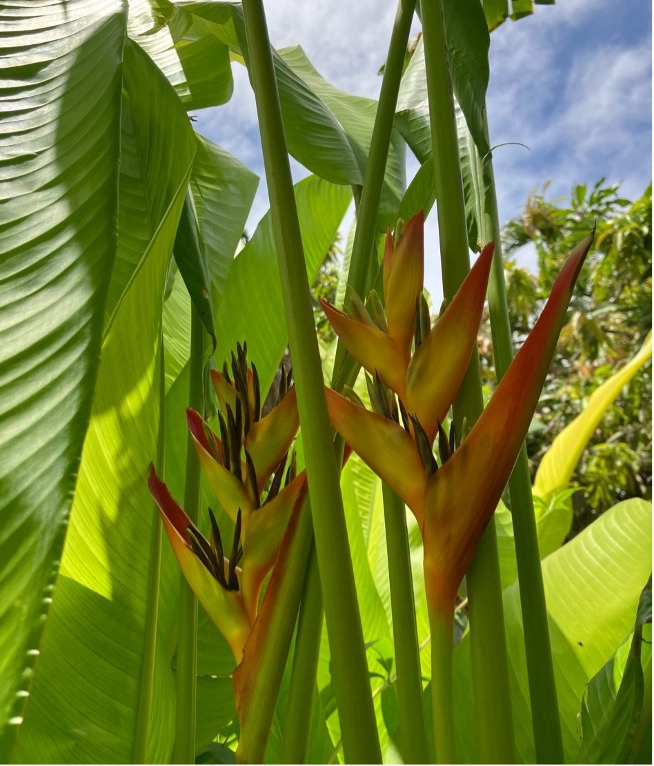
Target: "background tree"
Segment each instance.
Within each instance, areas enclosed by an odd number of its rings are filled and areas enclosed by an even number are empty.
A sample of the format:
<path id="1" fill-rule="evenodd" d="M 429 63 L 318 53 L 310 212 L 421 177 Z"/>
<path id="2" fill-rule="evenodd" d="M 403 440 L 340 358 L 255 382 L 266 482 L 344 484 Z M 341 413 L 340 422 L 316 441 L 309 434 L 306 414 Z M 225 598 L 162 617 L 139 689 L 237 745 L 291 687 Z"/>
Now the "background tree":
<path id="1" fill-rule="evenodd" d="M 607 184 L 603 177 L 591 187 L 576 184 L 569 199 L 547 200 L 545 196 L 549 183 L 529 196 L 523 214 L 507 223 L 503 232 L 508 300 L 516 343 L 520 344 L 538 312 L 567 251 L 595 224 L 597 228 L 594 247 L 581 278 L 559 344 L 528 439 L 528 449 L 533 473 L 555 436 L 582 411 L 589 396 L 637 351 L 651 327 L 651 184 L 635 202 L 620 196 L 618 184 Z M 651 364 L 633 379 L 609 409 L 573 477 L 581 491 L 575 494 L 575 519 L 573 534 L 588 524 L 598 514 L 626 497 L 651 497 Z M 490 330 L 487 318 L 479 336 L 487 386 L 492 387 L 494 376 Z M 532 243 L 538 262 L 538 274 L 517 265 L 514 258 L 519 248 Z"/>

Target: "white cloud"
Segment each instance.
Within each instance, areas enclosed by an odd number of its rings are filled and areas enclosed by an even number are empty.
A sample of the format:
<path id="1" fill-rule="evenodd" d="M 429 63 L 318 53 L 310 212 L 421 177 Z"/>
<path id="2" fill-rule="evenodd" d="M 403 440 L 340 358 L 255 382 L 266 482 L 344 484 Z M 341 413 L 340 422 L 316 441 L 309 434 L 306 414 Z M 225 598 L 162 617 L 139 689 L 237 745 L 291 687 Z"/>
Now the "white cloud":
<path id="1" fill-rule="evenodd" d="M 559 3 L 552 8 L 538 7 L 533 17 L 500 27 L 492 36 L 491 57 L 491 82 L 488 101 L 492 143 L 519 141 L 530 147 L 530 153 L 519 147 L 501 147 L 494 155 L 501 218 L 505 220 L 518 214 L 529 192 L 551 178 L 553 196 L 567 194 L 574 183 L 592 183 L 604 174 L 611 182 L 623 180 L 625 194 L 638 195 L 651 178 L 651 55 L 648 28 L 643 31 L 647 38 L 631 43 L 622 34 L 607 42 L 606 26 L 613 18 L 618 29 L 620 19 L 614 15 L 633 12 L 633 8 L 611 5 L 608 0 Z"/>
<path id="2" fill-rule="evenodd" d="M 381 80 L 376 74 L 385 60 L 395 9 L 395 2 L 380 3 L 376 0 L 316 0 L 299 4 L 293 0 L 275 0 L 265 5 L 271 41 L 277 47 L 300 44 L 316 68 L 329 82 L 349 92 L 370 97 L 377 97 Z"/>

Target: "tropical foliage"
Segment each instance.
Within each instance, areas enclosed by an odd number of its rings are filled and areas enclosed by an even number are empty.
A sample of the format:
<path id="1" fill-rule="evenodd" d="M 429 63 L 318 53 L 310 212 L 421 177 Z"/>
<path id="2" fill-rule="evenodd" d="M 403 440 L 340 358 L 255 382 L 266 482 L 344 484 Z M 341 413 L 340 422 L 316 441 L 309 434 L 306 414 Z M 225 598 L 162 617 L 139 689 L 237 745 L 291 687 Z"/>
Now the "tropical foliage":
<path id="1" fill-rule="evenodd" d="M 619 196 L 619 185 L 608 185 L 603 178 L 592 187 L 575 186 L 569 200 L 546 201 L 544 194 L 531 194 L 522 216 L 506 225 L 503 235 L 507 274 L 507 293 L 515 340 L 519 342 L 547 294 L 561 255 L 590 227 L 597 224 L 597 236 L 578 290 L 572 301 L 572 310 L 545 384 L 540 407 L 527 440 L 533 473 L 556 435 L 590 406 L 595 391 L 612 378 L 617 389 L 601 419 L 593 424 L 591 442 L 569 480 L 582 491 L 575 493 L 575 530 L 587 525 L 595 516 L 626 497 L 651 497 L 651 377 L 649 365 L 639 374 L 639 366 L 631 366 L 632 375 L 616 380 L 615 370 L 625 368 L 642 344 L 646 350 L 651 344 L 646 337 L 651 328 L 651 186 L 634 202 Z M 525 243 L 533 242 L 538 260 L 538 274 L 517 266 L 511 255 Z M 492 379 L 493 360 L 488 344 L 479 346 Z M 647 364 L 647 356 L 641 358 L 641 364 Z"/>
<path id="2" fill-rule="evenodd" d="M 572 477 L 586 445 L 616 397 L 652 354 L 641 313 L 647 299 L 648 196 L 628 207 L 602 185 L 572 201 L 586 216 L 562 215 L 541 199 L 552 229 L 527 229 L 544 248 L 538 284 L 514 269 L 506 301 L 485 100 L 491 28 L 533 11 L 531 0 L 420 2 L 421 38 L 407 49 L 416 0 L 399 0 L 378 102 L 341 92 L 323 79 L 300 48 L 271 49 L 261 0 L 240 3 L 191 0 L 16 0 L 3 9 L 5 56 L 1 71 L 0 352 L 0 761 L 34 763 L 209 762 L 451 762 L 651 762 L 651 504 L 639 496 L 620 502 L 599 487 L 602 471 L 644 450 L 649 426 L 638 388 L 622 417 L 623 453 L 595 452 L 585 503 L 601 515 L 570 541 Z M 259 179 L 241 161 L 195 131 L 189 111 L 225 104 L 233 92 L 232 66 L 247 66 L 256 98 L 271 208 L 248 239 L 243 236 Z M 550 397 L 537 415 L 558 434 L 531 484 L 523 443 L 563 326 L 558 365 L 579 371 L 587 363 L 600 385 L 587 403 L 560 414 Z M 436 200 L 446 305 L 432 318 L 423 291 L 422 222 Z M 354 197 L 357 221 L 345 249 L 343 273 L 320 295 L 309 294 Z M 484 410 L 476 339 L 488 286 L 497 390 Z M 310 174 L 293 185 L 287 155 L 291 154 Z M 584 325 L 584 351 L 571 353 L 571 330 Z M 407 185 L 406 149 L 422 164 Z M 610 212 L 592 237 L 593 205 Z M 520 347 L 514 361 L 510 309 Z M 469 245 L 482 253 L 469 269 Z"/>

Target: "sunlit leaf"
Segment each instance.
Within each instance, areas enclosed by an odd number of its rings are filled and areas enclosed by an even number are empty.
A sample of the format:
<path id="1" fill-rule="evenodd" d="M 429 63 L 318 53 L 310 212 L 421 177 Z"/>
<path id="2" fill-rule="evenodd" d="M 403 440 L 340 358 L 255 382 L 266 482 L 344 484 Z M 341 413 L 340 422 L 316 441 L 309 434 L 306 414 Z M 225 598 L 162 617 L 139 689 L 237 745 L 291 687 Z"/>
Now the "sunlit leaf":
<path id="1" fill-rule="evenodd" d="M 233 86 L 229 48 L 201 25 L 192 14 L 183 8 L 175 8 L 172 3 L 153 2 L 149 0 L 129 0 L 128 35 L 145 50 L 169 80 L 187 109 L 198 109 L 225 103 L 232 96 Z"/>
<path id="2" fill-rule="evenodd" d="M 619 504 L 604 514 L 575 538 L 543 561 L 543 572 L 565 753 L 568 762 L 575 762 L 580 740 L 580 721 L 578 716 L 587 684 L 615 653 L 631 633 L 641 591 L 651 572 L 651 504 L 641 500 L 630 500 Z M 511 690 L 517 751 L 521 762 L 534 763 L 534 750 L 518 583 L 514 583 L 504 594 L 504 609 L 509 651 Z M 455 699 L 458 747 L 464 762 L 474 762 L 477 756 L 475 750 L 469 638 L 465 637 L 455 651 Z"/>
<path id="3" fill-rule="evenodd" d="M 89 429 L 86 437 L 60 575 L 19 740 L 17 757 L 24 762 L 128 762 L 132 761 L 141 673 L 146 648 L 144 633 L 150 571 L 150 544 L 152 525 L 158 522 L 145 481 L 149 464 L 156 452 L 159 417 L 160 343 L 162 298 L 177 225 L 188 183 L 195 146 L 192 130 L 182 107 L 168 83 L 136 45 L 125 46 L 125 79 L 126 93 L 147 171 L 145 175 L 153 198 L 158 194 L 157 183 L 171 194 L 153 222 L 147 251 L 108 328 Z M 155 676 L 155 708 L 148 757 L 155 761 L 168 759 L 172 745 L 172 720 L 174 713 L 174 691 L 166 649 L 159 643 Z M 172 176 L 159 179 L 157 169 Z"/>
<path id="4" fill-rule="evenodd" d="M 270 386 L 287 342 L 287 334 L 272 227 L 272 220 L 269 211 L 259 224 L 253 236 L 231 265 L 224 294 L 216 315 L 216 333 L 218 340 L 216 358 L 219 368 L 228 359 L 237 342 L 248 341 L 248 356 L 255 364 L 259 373 L 262 392 L 266 392 Z M 313 282 L 320 266 L 334 238 L 349 203 L 351 192 L 347 187 L 331 185 L 313 175 L 295 184 L 295 189 L 309 282 Z"/>
<path id="5" fill-rule="evenodd" d="M 2 12 L 3 52 L 0 79 L 0 198 L 0 281 L 3 296 L 0 303 L 0 581 L 0 760 L 7 760 L 12 750 L 47 615 L 62 549 L 98 368 L 106 294 L 117 247 L 118 163 L 121 123 L 122 53 L 126 20 L 120 3 L 82 0 L 55 5 L 37 0 L 6 4 Z"/>
<path id="6" fill-rule="evenodd" d="M 584 449 L 607 409 L 625 386 L 652 356 L 652 339 L 649 333 L 639 352 L 623 367 L 592 393 L 583 412 L 556 437 L 539 465 L 533 488 L 534 494 L 544 497 L 549 493 L 566 485 L 570 479 L 577 463 Z"/>

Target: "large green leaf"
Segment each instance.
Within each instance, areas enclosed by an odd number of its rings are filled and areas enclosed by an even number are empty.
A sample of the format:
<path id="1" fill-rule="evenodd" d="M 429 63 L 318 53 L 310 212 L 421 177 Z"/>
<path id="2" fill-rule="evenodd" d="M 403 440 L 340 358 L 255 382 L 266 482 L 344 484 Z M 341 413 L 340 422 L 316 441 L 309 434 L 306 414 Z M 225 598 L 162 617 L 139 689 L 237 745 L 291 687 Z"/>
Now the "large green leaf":
<path id="1" fill-rule="evenodd" d="M 155 168 L 148 162 L 143 150 L 143 144 L 136 132 L 130 101 L 126 99 L 123 105 L 121 134 L 119 236 L 115 266 L 112 273 L 105 315 L 108 322 L 138 267 L 152 235 L 163 215 L 171 197 L 175 192 L 177 159 L 173 152 L 154 149 L 159 152 L 159 160 L 167 165 Z M 198 162 L 196 153 L 194 172 L 197 164 L 203 169 L 206 163 L 204 159 Z M 198 137 L 197 144 L 198 150 L 204 149 L 205 143 Z M 165 141 L 167 136 L 161 135 L 160 140 Z"/>
<path id="2" fill-rule="evenodd" d="M 288 148 L 290 153 L 309 170 L 334 183 L 362 185 L 365 158 L 343 129 L 336 118 L 322 101 L 274 50 L 273 56 Z M 249 60 L 241 3 L 223 2 L 205 2 L 201 0 L 178 0 L 169 8 L 194 15 L 197 25 L 201 23 L 223 43 L 229 45 L 233 56 L 247 65 Z"/>
<path id="3" fill-rule="evenodd" d="M 179 273 L 176 273 L 171 292 L 164 302 L 163 321 L 165 368 L 166 392 L 178 381 L 189 359 L 191 323 L 191 301 L 185 284 Z M 183 400 L 179 402 L 182 411 L 180 415 L 184 421 L 183 411 L 189 404 Z M 186 381 L 186 396 L 188 399 L 188 375 Z M 165 439 L 168 445 L 169 439 Z"/>
<path id="4" fill-rule="evenodd" d="M 174 249 L 175 260 L 181 276 L 185 284 L 194 308 L 199 315 L 203 325 L 215 345 L 214 322 L 210 288 L 210 277 L 204 256 L 202 238 L 192 195 L 189 189 L 186 197 L 178 226 Z"/>
<path id="5" fill-rule="evenodd" d="M 642 628 L 638 626 L 629 644 L 628 658 L 617 689 L 614 680 L 616 658 L 612 658 L 593 678 L 588 685 L 586 694 L 582 702 L 581 714 L 583 739 L 576 760 L 580 763 L 626 763 L 632 749 L 632 745 L 643 707 L 644 689 L 644 677 L 641 656 L 643 645 Z"/>
<path id="6" fill-rule="evenodd" d="M 448 50 L 453 90 L 456 99 L 464 115 L 470 132 L 482 157 L 490 150 L 484 128 L 485 99 L 490 75 L 489 56 L 490 38 L 482 9 L 479 0 L 444 0 L 444 8 Z"/>
<path id="7" fill-rule="evenodd" d="M 231 263 L 245 226 L 259 182 L 259 177 L 232 155 L 203 136 L 197 135 L 197 146 L 190 186 L 198 220 L 204 257 L 209 272 L 212 300 L 215 307 L 219 305 L 225 286 Z"/>
<path id="8" fill-rule="evenodd" d="M 362 620 L 365 641 L 370 642 L 391 636 L 390 626 L 383 601 L 375 586 L 370 565 L 369 549 L 374 556 L 380 555 L 376 545 L 384 542 L 379 532 L 379 515 L 383 520 L 383 506 L 379 501 L 380 491 L 380 482 L 372 472 L 366 471 L 359 457 L 353 454 L 342 472 L 341 485 L 348 529 L 348 533 Z"/>
<path id="9" fill-rule="evenodd" d="M 59 563 L 97 373 L 107 288 L 116 250 L 122 63 L 125 23 L 121 3 L 102 0 L 72 0 L 65 2 L 20 0 L 2 9 L 3 54 L 0 66 L 0 200 L 0 514 L 0 761 L 9 758 L 29 687 Z"/>
<path id="10" fill-rule="evenodd" d="M 231 98 L 233 87 L 229 50 L 228 46 L 220 41 L 209 31 L 198 25 L 194 16 L 182 8 L 175 8 L 172 3 L 155 0 L 129 0 L 128 35 L 146 51 L 172 84 L 188 111 L 223 104 Z"/>
<path id="11" fill-rule="evenodd" d="M 479 0 L 447 0 L 445 7 L 450 67 L 454 96 L 461 109 L 472 137 L 482 156 L 490 150 L 484 130 L 485 96 L 489 78 L 488 50 L 489 38 Z M 424 163 L 431 155 L 431 136 L 429 118 L 429 104 L 426 81 L 424 46 L 421 38 L 402 78 L 396 109 L 396 125 L 420 162 Z"/>
<path id="12" fill-rule="evenodd" d="M 208 275 L 212 306 L 219 306 L 225 288 L 228 272 L 238 244 L 242 236 L 259 180 L 257 176 L 233 156 L 201 135 L 196 134 L 196 150 L 190 184 L 190 191 L 199 228 L 198 234 L 203 258 Z M 166 301 L 164 309 L 164 335 L 166 358 L 166 385 L 168 390 L 189 359 L 190 317 L 190 298 L 182 279 L 177 274 L 171 292 Z M 185 422 L 183 415 L 184 404 L 178 416 Z"/>
<path id="13" fill-rule="evenodd" d="M 280 49 L 279 54 L 293 72 L 299 76 L 313 94 L 318 96 L 334 116 L 345 131 L 358 157 L 363 174 L 365 169 L 377 107 L 377 101 L 344 92 L 327 82 L 315 69 L 300 46 Z M 380 208 L 380 214 L 388 213 L 394 225 L 397 210 L 406 186 L 405 171 L 405 145 L 397 130 L 392 132 Z M 294 147 L 289 144 L 292 153 Z"/>
<path id="14" fill-rule="evenodd" d="M 431 157 L 431 133 L 429 119 L 429 106 L 426 81 L 424 47 L 422 37 L 418 43 L 411 59 L 402 77 L 396 107 L 395 123 L 411 149 L 421 164 L 426 163 Z"/>
<path id="15" fill-rule="evenodd" d="M 651 504 L 641 500 L 630 500 L 619 504 L 604 514 L 578 536 L 543 561 L 543 573 L 565 752 L 569 762 L 574 762 L 579 748 L 581 702 L 588 682 L 616 652 L 632 631 L 641 591 L 651 572 Z M 532 735 L 531 718 L 518 583 L 514 584 L 504 592 L 504 609 L 509 651 L 511 690 L 517 749 L 521 762 L 532 763 L 535 757 Z M 476 760 L 469 640 L 466 636 L 456 648 L 454 661 L 457 740 L 463 762 L 470 763 Z"/>
<path id="16" fill-rule="evenodd" d="M 152 525 L 159 523 L 146 482 L 148 464 L 156 454 L 159 414 L 161 313 L 164 288 L 178 222 L 190 176 L 195 140 L 184 110 L 170 85 L 138 46 L 130 43 L 125 49 L 125 86 L 144 169 L 143 195 L 151 204 L 158 199 L 158 208 L 150 208 L 152 226 L 148 246 L 107 330 L 91 419 L 83 453 L 59 579 L 18 744 L 18 759 L 24 762 L 130 762 L 133 757 L 142 665 L 146 651 L 145 635 Z M 165 645 L 158 644 L 149 759 L 166 762 L 172 745 L 174 686 Z"/>
<path id="17" fill-rule="evenodd" d="M 252 238 L 232 262 L 224 294 L 216 315 L 216 330 L 218 345 L 215 356 L 219 366 L 228 358 L 238 342 L 247 341 L 249 356 L 257 366 L 263 391 L 267 391 L 287 343 L 287 335 L 270 212 L 268 212 L 259 224 Z M 313 283 L 322 262 L 336 235 L 339 226 L 351 199 L 351 191 L 346 187 L 334 185 L 312 175 L 294 185 L 309 281 Z"/>
<path id="18" fill-rule="evenodd" d="M 534 494 L 544 498 L 551 492 L 565 486 L 569 481 L 576 465 L 585 447 L 606 411 L 624 387 L 652 356 L 652 341 L 650 332 L 638 353 L 620 370 L 612 376 L 592 393 L 583 412 L 568 425 L 556 438 L 540 463 L 536 476 L 533 489 Z"/>

